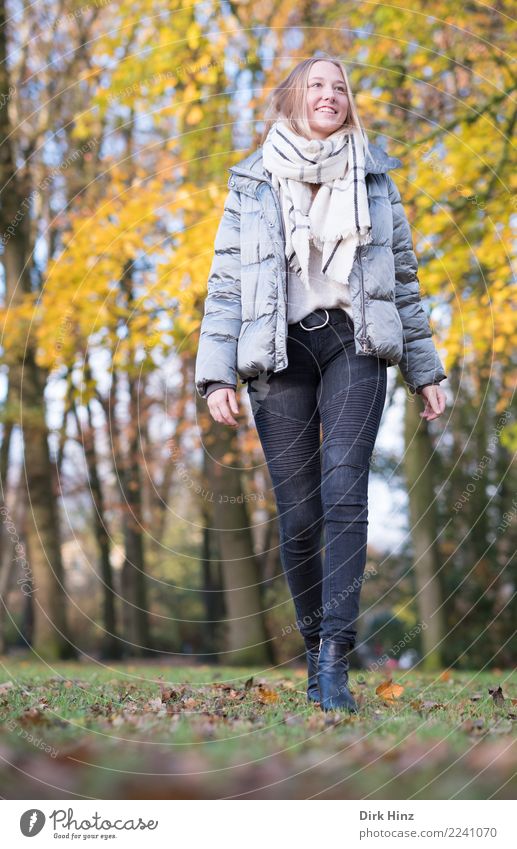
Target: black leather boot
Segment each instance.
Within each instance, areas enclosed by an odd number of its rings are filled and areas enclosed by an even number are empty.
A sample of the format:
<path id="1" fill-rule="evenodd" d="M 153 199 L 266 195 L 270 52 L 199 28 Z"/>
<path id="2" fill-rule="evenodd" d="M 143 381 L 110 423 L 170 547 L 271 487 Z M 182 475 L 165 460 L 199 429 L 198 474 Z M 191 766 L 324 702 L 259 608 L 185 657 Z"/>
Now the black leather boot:
<path id="1" fill-rule="evenodd" d="M 320 696 L 317 679 L 318 661 L 320 645 L 320 639 L 314 642 L 309 642 L 305 641 L 308 676 L 307 697 L 307 702 L 320 702 Z"/>
<path id="2" fill-rule="evenodd" d="M 358 713 L 357 705 L 348 688 L 348 676 L 349 664 L 346 654 L 354 647 L 350 644 L 340 643 L 330 639 L 322 639 L 319 653 L 317 679 L 320 697 L 321 709 L 325 711 L 345 709 L 353 713 Z"/>

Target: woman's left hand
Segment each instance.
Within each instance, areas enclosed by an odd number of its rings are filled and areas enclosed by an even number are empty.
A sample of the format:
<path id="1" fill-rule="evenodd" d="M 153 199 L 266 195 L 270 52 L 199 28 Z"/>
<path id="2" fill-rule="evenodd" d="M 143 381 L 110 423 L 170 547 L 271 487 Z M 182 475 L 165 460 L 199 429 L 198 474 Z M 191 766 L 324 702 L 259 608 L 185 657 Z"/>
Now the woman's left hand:
<path id="1" fill-rule="evenodd" d="M 430 421 L 438 417 L 444 412 L 446 404 L 446 400 L 444 392 L 439 385 L 430 385 L 422 388 L 420 393 L 424 398 L 426 403 L 424 411 L 418 414 L 422 417 Z"/>

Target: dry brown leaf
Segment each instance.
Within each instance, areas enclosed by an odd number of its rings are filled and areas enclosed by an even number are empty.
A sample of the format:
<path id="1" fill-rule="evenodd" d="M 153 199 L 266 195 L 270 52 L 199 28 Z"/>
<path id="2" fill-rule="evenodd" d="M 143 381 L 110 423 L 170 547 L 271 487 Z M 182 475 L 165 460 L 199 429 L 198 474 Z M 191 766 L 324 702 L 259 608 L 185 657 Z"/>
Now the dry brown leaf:
<path id="1" fill-rule="evenodd" d="M 404 687 L 393 682 L 391 678 L 387 681 L 382 683 L 377 687 L 375 692 L 388 703 L 392 703 L 401 696 L 404 691 Z"/>
<path id="2" fill-rule="evenodd" d="M 494 702 L 497 706 L 503 706 L 505 699 L 502 690 L 501 685 L 497 688 L 489 688 L 489 693 L 492 697 Z"/>
<path id="3" fill-rule="evenodd" d="M 161 710 L 163 706 L 162 699 L 160 698 L 153 698 L 143 705 L 143 711 L 154 711 Z"/>
<path id="4" fill-rule="evenodd" d="M 274 703 L 278 701 L 279 697 L 276 691 L 264 686 L 260 686 L 258 689 L 257 698 L 259 702 L 266 704 Z"/>
<path id="5" fill-rule="evenodd" d="M 46 706 L 39 707 L 33 706 L 25 709 L 23 713 L 19 718 L 19 722 L 23 724 L 32 724 L 45 723 L 49 720 L 43 708 Z"/>
<path id="6" fill-rule="evenodd" d="M 161 700 L 164 704 L 169 701 L 177 701 L 180 697 L 180 693 L 176 690 L 171 688 L 163 687 L 161 689 Z"/>
<path id="7" fill-rule="evenodd" d="M 438 703 L 434 701 L 430 700 L 424 700 L 421 699 L 410 702 L 410 706 L 415 710 L 422 711 L 431 711 L 436 709 L 440 709 L 446 706 L 442 703 Z"/>
<path id="8" fill-rule="evenodd" d="M 478 734 L 485 731 L 485 724 L 483 718 L 473 718 L 469 717 L 460 726 L 461 730 L 471 733 Z"/>
<path id="9" fill-rule="evenodd" d="M 231 700 L 242 700 L 246 698 L 246 691 L 238 691 L 234 689 L 229 690 L 231 691 L 225 693 L 225 698 Z"/>

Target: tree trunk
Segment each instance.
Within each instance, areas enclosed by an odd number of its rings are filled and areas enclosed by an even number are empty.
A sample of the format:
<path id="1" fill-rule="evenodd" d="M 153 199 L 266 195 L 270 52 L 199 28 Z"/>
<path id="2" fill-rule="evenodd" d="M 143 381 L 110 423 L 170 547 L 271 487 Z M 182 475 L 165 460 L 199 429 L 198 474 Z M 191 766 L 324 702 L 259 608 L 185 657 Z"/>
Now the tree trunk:
<path id="1" fill-rule="evenodd" d="M 66 615 L 67 599 L 63 581 L 64 575 L 61 555 L 57 495 L 53 486 L 53 468 L 50 457 L 44 395 L 46 374 L 36 365 L 33 340 L 29 337 L 25 341 L 25 352 L 7 350 L 5 358 L 9 371 L 8 379 L 7 418 L 22 427 L 24 447 L 24 471 L 29 507 L 29 521 L 33 522 L 34 540 L 31 564 L 26 566 L 32 574 L 34 614 L 34 647 L 42 657 L 49 659 L 73 657 L 76 653 L 68 639 Z M 28 164 L 17 165 L 13 141 L 15 132 L 9 117 L 10 84 L 7 55 L 5 2 L 0 2 L 0 169 L 0 225 L 2 232 L 9 235 L 4 244 L 3 260 L 7 304 L 16 307 L 25 295 L 32 292 L 31 275 L 33 248 L 31 241 L 31 178 Z"/>
<path id="2" fill-rule="evenodd" d="M 204 501 L 202 506 L 203 536 L 201 559 L 201 563 L 203 582 L 203 593 L 205 614 L 204 633 L 204 642 L 207 654 L 204 662 L 213 662 L 216 657 L 224 648 L 223 622 L 225 615 L 224 592 L 221 565 L 214 560 L 211 553 L 218 550 L 216 535 L 214 531 L 214 515 L 213 506 L 209 498 Z M 210 459 L 207 451 L 203 453 L 203 468 L 204 478 L 208 479 Z M 172 462 L 169 467 L 173 468 Z"/>
<path id="3" fill-rule="evenodd" d="M 150 652 L 150 640 L 143 535 L 143 515 L 141 497 L 142 488 L 139 461 L 138 416 L 139 407 L 137 393 L 140 382 L 128 376 L 129 402 L 129 421 L 127 425 L 127 448 L 125 457 L 121 459 L 119 454 L 119 472 L 121 476 L 123 494 L 125 557 L 122 569 L 122 577 L 124 596 L 126 601 L 124 618 L 126 630 L 125 637 L 130 642 L 132 655 L 142 656 Z"/>
<path id="4" fill-rule="evenodd" d="M 439 532 L 434 491 L 434 471 L 433 448 L 426 421 L 418 415 L 424 408 L 421 396 L 407 397 L 405 411 L 405 443 L 404 464 L 409 500 L 410 527 L 414 556 L 414 567 L 419 621 L 422 625 L 421 635 L 423 652 L 422 668 L 432 671 L 441 667 L 442 643 L 444 636 L 442 596 L 438 574 L 439 564 L 439 551 L 438 546 Z"/>
<path id="5" fill-rule="evenodd" d="M 39 372 L 33 361 L 32 352 L 28 351 L 23 372 L 23 394 L 20 399 L 20 411 L 24 440 L 24 483 L 26 487 L 25 497 L 29 506 L 28 515 L 28 525 L 33 525 L 31 537 L 33 543 L 32 547 L 30 569 L 34 586 L 32 592 L 34 616 L 33 646 L 40 656 L 49 659 L 63 659 L 75 657 L 77 652 L 69 640 L 67 621 L 67 595 L 64 584 L 64 570 L 61 554 L 57 494 L 54 488 L 54 477 L 48 442 L 48 434 L 43 403 L 43 388 L 40 383 Z"/>
<path id="6" fill-rule="evenodd" d="M 209 452 L 208 467 L 208 479 L 211 490 L 214 526 L 222 568 L 227 625 L 226 630 L 226 650 L 223 657 L 224 663 L 239 664 L 260 664 L 269 662 L 272 654 L 267 632 L 264 614 L 261 603 L 260 582 L 261 578 L 254 552 L 248 512 L 243 496 L 242 477 L 239 469 L 235 467 L 238 454 L 236 436 L 231 428 L 214 423 L 207 435 L 205 449 Z M 199 412 L 206 416 L 206 402 L 196 394 Z"/>
<path id="7" fill-rule="evenodd" d="M 82 428 L 75 403 L 73 409 L 78 435 L 83 446 L 88 474 L 88 483 L 93 505 L 93 529 L 99 553 L 100 576 L 102 581 L 103 613 L 103 622 L 104 632 L 102 640 L 102 657 L 117 659 L 123 655 L 122 646 L 117 632 L 114 583 L 110 555 L 110 536 L 107 526 L 103 491 L 98 470 L 98 462 L 95 444 L 95 429 L 90 404 L 87 403 L 88 427 Z"/>
<path id="8" fill-rule="evenodd" d="M 13 564 L 13 558 L 10 552 L 10 547 L 5 528 L 5 519 L 8 514 L 3 510 L 0 516 L 0 632 L 0 655 L 6 652 L 5 630 L 7 595 Z M 7 492 L 7 474 L 12 431 L 12 423 L 4 421 L 3 426 L 2 443 L 0 449 L 0 466 L 1 506 L 6 508 Z"/>

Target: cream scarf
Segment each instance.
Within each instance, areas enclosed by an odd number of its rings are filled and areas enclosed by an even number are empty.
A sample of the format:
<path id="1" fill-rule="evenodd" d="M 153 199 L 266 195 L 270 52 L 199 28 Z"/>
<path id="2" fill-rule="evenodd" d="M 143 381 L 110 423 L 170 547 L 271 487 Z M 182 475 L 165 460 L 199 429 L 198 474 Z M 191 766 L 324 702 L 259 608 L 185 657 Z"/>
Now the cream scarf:
<path id="1" fill-rule="evenodd" d="M 270 130 L 263 144 L 263 165 L 272 175 L 272 185 L 280 197 L 286 237 L 285 253 L 292 268 L 300 276 L 305 287 L 309 289 L 309 238 L 323 254 L 321 272 L 332 281 L 347 283 L 353 263 L 356 245 L 371 243 L 371 224 L 365 180 L 365 150 L 362 132 L 354 128 L 339 129 L 323 140 L 308 140 L 290 130 L 284 121 L 277 120 Z M 312 203 L 311 188 L 304 183 L 321 183 Z"/>

